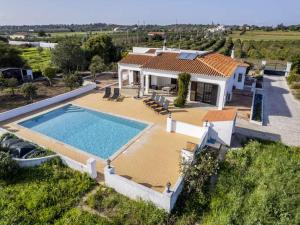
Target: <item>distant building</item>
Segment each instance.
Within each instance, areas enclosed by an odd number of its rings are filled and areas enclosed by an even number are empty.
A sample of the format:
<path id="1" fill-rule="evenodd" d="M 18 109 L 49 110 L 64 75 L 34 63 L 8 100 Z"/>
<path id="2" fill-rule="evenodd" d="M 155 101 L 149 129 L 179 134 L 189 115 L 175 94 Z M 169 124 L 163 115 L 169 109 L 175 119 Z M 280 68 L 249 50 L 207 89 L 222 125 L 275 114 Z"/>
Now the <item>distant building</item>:
<path id="1" fill-rule="evenodd" d="M 19 32 L 17 33 L 16 33 L 12 35 L 8 36 L 11 37 L 9 38 L 14 40 L 17 39 L 22 39 L 23 40 L 30 36 L 28 33 L 23 32 Z"/>
<path id="2" fill-rule="evenodd" d="M 161 36 L 159 37 L 165 38 L 166 34 L 165 32 L 149 32 L 148 35 L 150 37 Z"/>
<path id="3" fill-rule="evenodd" d="M 219 26 L 211 28 L 208 29 L 209 32 L 214 33 L 220 32 L 224 32 L 226 29 L 224 25 L 219 25 Z"/>

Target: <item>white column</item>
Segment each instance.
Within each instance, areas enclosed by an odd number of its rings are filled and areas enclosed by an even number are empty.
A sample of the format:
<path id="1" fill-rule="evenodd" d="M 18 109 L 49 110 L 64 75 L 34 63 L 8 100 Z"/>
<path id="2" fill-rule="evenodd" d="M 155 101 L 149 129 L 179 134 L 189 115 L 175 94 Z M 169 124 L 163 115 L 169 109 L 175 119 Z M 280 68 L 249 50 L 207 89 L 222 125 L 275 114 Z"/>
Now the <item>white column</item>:
<path id="1" fill-rule="evenodd" d="M 119 84 L 118 83 L 119 86 L 120 91 L 122 88 L 122 84 L 123 80 L 122 75 L 122 68 L 121 70 L 119 66 L 118 71 L 118 82 Z"/>
<path id="2" fill-rule="evenodd" d="M 144 93 L 144 88 L 145 90 L 144 83 L 144 75 L 142 71 L 140 73 L 140 86 L 141 88 L 140 97 L 143 97 Z"/>
<path id="3" fill-rule="evenodd" d="M 218 110 L 222 110 L 224 107 L 226 99 L 226 81 L 224 84 L 220 85 L 219 84 L 218 93 L 218 102 L 217 107 L 218 105 Z"/>
<path id="4" fill-rule="evenodd" d="M 145 76 L 145 80 L 146 78 L 145 85 L 145 94 L 149 94 L 149 80 L 150 76 L 148 74 L 146 75 Z"/>
<path id="5" fill-rule="evenodd" d="M 92 158 L 89 158 L 87 161 L 86 166 L 87 164 L 87 171 L 90 177 L 94 179 L 97 178 L 96 162 L 96 160 Z"/>

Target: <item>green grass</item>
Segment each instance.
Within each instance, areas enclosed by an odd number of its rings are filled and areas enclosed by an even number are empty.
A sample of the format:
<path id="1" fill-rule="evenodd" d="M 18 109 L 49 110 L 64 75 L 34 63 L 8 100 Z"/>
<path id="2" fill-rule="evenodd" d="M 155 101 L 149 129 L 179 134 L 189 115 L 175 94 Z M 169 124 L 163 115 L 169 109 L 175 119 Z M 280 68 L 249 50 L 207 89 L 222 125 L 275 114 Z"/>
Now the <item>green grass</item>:
<path id="1" fill-rule="evenodd" d="M 76 205 L 84 194 L 94 185 L 94 181 L 87 177 L 87 175 L 82 174 L 64 166 L 57 160 L 51 161 L 35 168 L 23 169 L 11 180 L 7 181 L 0 179 L 0 225 L 8 224 L 52 224 L 57 220 L 61 218 L 65 213 Z"/>
<path id="2" fill-rule="evenodd" d="M 235 224 L 243 224 L 247 225 L 254 224 L 262 224 L 295 225 L 300 223 L 300 162 L 300 148 L 288 147 L 280 143 L 266 142 L 262 143 L 256 141 L 248 143 L 245 148 L 238 150 L 232 150 L 227 154 L 226 159 L 219 173 L 218 181 L 215 192 L 211 193 L 212 196 L 209 209 L 204 217 L 202 224 L 216 224 L 220 225 Z"/>
<path id="3" fill-rule="evenodd" d="M 38 71 L 42 69 L 45 66 L 49 65 L 51 60 L 51 54 L 50 50 L 46 49 L 43 49 L 40 53 L 37 48 L 33 47 L 29 47 L 31 48 L 19 48 L 21 51 L 22 52 L 21 56 L 25 59 L 29 67 L 30 67 L 34 70 L 32 71 Z"/>
<path id="4" fill-rule="evenodd" d="M 233 40 L 239 39 L 244 40 L 253 40 L 257 41 L 264 40 L 268 41 L 269 40 L 300 40 L 300 32 L 294 32 L 290 31 L 286 32 L 282 31 L 269 31 L 271 32 L 263 31 L 257 31 L 253 30 L 255 31 L 247 31 L 242 35 L 239 34 L 242 32 L 238 31 L 234 31 L 233 34 L 231 34 L 228 36 L 233 38 Z"/>

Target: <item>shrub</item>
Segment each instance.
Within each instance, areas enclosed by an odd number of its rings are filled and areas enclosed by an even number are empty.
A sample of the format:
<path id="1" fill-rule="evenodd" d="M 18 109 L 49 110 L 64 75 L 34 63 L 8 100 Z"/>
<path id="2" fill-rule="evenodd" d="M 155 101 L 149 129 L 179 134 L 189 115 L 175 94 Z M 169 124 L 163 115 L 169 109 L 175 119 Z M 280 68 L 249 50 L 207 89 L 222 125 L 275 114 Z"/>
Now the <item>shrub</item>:
<path id="1" fill-rule="evenodd" d="M 17 162 L 13 160 L 9 154 L 5 152 L 0 151 L 0 179 L 5 179 L 14 177 L 14 176 L 18 171 L 18 167 L 19 169 Z"/>
<path id="2" fill-rule="evenodd" d="M 89 68 L 89 69 L 92 75 L 94 82 L 96 79 L 96 74 L 99 73 L 103 72 L 104 71 L 106 67 L 103 60 L 100 56 L 96 55 L 92 58 Z"/>
<path id="3" fill-rule="evenodd" d="M 182 73 L 178 75 L 178 84 L 179 86 L 178 95 L 174 102 L 174 105 L 177 107 L 183 107 L 185 105 L 187 96 L 188 94 L 188 89 L 190 81 L 191 75 L 187 73 Z"/>
<path id="4" fill-rule="evenodd" d="M 81 86 L 83 82 L 82 77 L 77 74 L 79 73 L 74 73 L 76 74 L 67 74 L 63 76 L 63 80 L 66 86 L 70 88 L 70 90 L 74 90 L 72 89 L 77 88 Z"/>
<path id="5" fill-rule="evenodd" d="M 32 83 L 24 83 L 21 88 L 21 91 L 26 99 L 27 97 L 31 103 L 32 102 L 34 97 L 38 96 L 37 95 L 37 90 L 38 88 Z"/>
<path id="6" fill-rule="evenodd" d="M 297 80 L 297 75 L 293 73 L 291 73 L 287 78 L 288 85 L 289 84 L 291 84 Z"/>
<path id="7" fill-rule="evenodd" d="M 10 92 L 13 97 L 15 94 L 15 89 L 18 85 L 18 80 L 15 78 L 8 78 L 10 79 L 6 79 L 6 85 L 9 89 L 10 87 Z"/>
<path id="8" fill-rule="evenodd" d="M 50 86 L 52 86 L 52 82 L 54 78 L 56 75 L 56 69 L 52 67 L 48 66 L 44 68 L 42 72 L 43 76 L 47 78 Z"/>
<path id="9" fill-rule="evenodd" d="M 298 81 L 291 84 L 291 89 L 300 89 L 300 82 Z"/>

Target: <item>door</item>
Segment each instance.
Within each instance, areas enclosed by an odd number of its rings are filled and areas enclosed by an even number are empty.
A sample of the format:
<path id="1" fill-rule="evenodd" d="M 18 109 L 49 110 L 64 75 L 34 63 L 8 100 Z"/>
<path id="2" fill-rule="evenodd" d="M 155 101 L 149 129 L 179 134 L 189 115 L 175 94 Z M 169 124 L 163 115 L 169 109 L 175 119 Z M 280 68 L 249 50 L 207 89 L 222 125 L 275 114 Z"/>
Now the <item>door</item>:
<path id="1" fill-rule="evenodd" d="M 200 82 L 192 82 L 191 85 L 191 98 L 190 96 L 191 101 L 197 101 L 214 105 L 216 105 L 217 100 L 218 86 L 213 84 L 206 83 Z"/>

